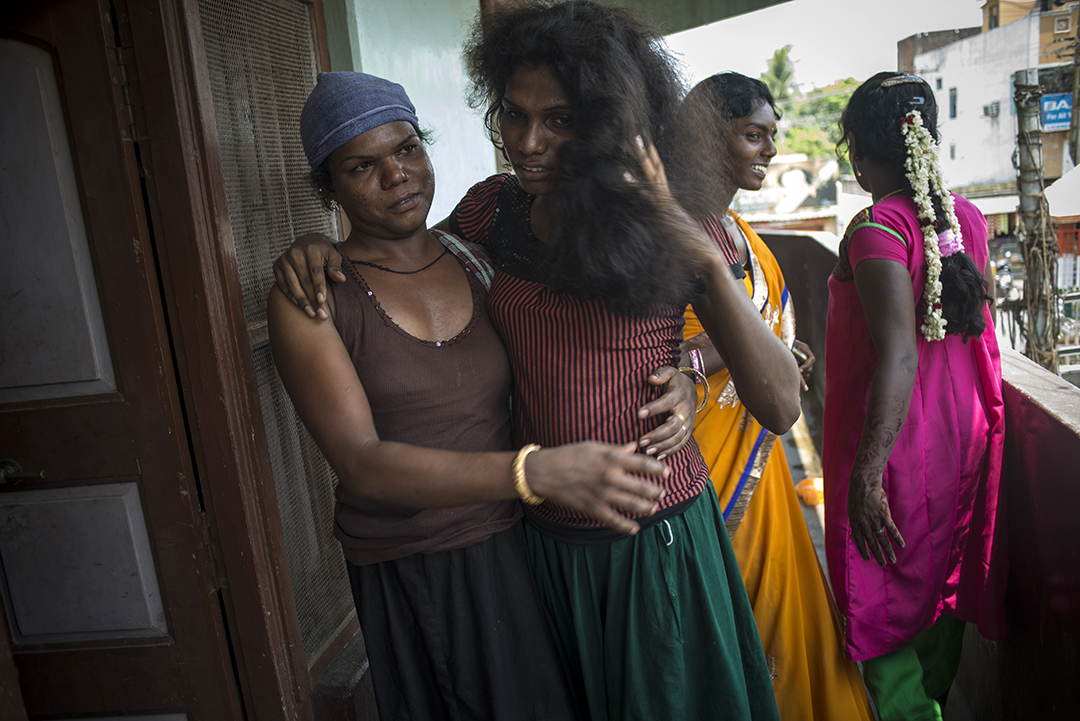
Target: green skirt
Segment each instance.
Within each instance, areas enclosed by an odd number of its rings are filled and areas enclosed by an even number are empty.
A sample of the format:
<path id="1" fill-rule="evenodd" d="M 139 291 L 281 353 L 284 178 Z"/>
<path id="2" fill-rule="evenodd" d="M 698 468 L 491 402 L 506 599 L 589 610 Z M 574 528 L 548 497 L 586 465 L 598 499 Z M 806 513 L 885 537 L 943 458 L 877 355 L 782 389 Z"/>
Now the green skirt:
<path id="1" fill-rule="evenodd" d="M 778 719 L 770 676 L 751 609 L 714 492 L 711 485 L 686 511 L 610 544 L 583 545 L 554 541 L 526 523 L 526 532 L 534 572 L 540 592 L 552 614 L 566 650 L 571 670 L 581 678 L 592 721 L 654 719 Z"/>

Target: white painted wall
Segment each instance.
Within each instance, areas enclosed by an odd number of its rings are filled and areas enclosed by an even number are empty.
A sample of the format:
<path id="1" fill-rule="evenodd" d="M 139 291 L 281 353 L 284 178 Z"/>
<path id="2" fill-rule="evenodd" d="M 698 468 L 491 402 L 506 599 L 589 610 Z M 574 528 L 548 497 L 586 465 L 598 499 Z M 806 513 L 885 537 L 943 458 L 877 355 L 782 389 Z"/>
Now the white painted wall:
<path id="1" fill-rule="evenodd" d="M 955 188 L 986 184 L 1015 182 L 1016 174 L 1011 159 L 1016 140 L 1017 122 L 1012 100 L 1013 90 L 1010 77 L 1017 71 L 1038 66 L 1039 36 L 1039 18 L 1036 14 L 935 50 L 915 56 L 915 72 L 931 84 L 939 107 L 939 126 L 942 137 L 940 156 L 942 170 L 948 185 Z M 949 119 L 949 90 L 957 87 L 957 118 Z M 997 117 L 984 117 L 983 108 L 996 101 L 1001 107 Z M 941 78 L 943 87 L 936 91 L 936 81 Z M 950 155 L 950 148 L 955 144 L 955 160 Z"/>
<path id="2" fill-rule="evenodd" d="M 464 100 L 468 82 L 461 56 L 462 43 L 478 8 L 477 0 L 328 0 L 324 3 L 332 70 L 362 71 L 398 82 L 405 88 L 416 107 L 421 124 L 433 132 L 434 143 L 429 149 L 436 172 L 436 194 L 428 223 L 434 224 L 447 216 L 471 185 L 496 172 L 495 152 L 484 130 L 481 115 L 469 109 Z"/>

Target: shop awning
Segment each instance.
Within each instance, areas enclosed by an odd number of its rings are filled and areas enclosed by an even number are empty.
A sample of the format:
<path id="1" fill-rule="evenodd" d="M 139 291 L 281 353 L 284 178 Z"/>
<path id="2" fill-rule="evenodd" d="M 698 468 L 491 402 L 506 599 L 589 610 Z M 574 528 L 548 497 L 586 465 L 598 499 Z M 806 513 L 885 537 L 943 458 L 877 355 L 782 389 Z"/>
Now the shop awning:
<path id="1" fill-rule="evenodd" d="M 986 216 L 1005 214 L 1017 212 L 1019 204 L 1019 195 L 1009 195 L 1005 196 L 967 198 Z"/>

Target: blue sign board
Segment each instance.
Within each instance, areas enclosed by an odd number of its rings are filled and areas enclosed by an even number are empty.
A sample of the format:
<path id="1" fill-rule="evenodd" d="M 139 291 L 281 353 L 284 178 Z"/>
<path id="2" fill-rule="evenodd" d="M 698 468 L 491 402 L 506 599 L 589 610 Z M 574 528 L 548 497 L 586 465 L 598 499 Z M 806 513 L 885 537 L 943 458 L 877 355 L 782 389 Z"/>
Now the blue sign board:
<path id="1" fill-rule="evenodd" d="M 1072 93 L 1059 93 L 1057 94 L 1047 94 L 1042 96 L 1042 131 L 1055 131 L 1067 130 L 1071 127 L 1072 105 Z"/>

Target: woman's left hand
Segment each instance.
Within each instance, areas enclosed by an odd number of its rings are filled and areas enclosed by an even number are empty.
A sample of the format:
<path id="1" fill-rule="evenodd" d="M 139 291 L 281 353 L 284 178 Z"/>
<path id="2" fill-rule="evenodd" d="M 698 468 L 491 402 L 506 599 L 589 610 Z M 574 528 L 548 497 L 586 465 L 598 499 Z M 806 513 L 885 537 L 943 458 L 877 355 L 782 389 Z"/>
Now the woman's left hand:
<path id="1" fill-rule="evenodd" d="M 801 353 L 805 356 L 805 361 L 796 353 L 796 359 L 799 363 L 799 369 L 802 380 L 802 390 L 807 391 L 808 387 L 807 382 L 811 374 L 816 361 L 816 357 L 808 345 L 796 338 L 793 343 L 793 348 Z"/>
<path id="2" fill-rule="evenodd" d="M 888 501 L 880 478 L 868 481 L 861 481 L 853 477 L 849 485 L 847 503 L 851 540 L 862 559 L 868 561 L 872 554 L 879 567 L 896 561 L 894 543 L 902 549 L 906 546 L 903 538 L 892 519 Z"/>
<path id="3" fill-rule="evenodd" d="M 680 450 L 692 436 L 697 400 L 697 391 L 694 382 L 674 367 L 662 366 L 654 371 L 648 378 L 648 383 L 665 387 L 665 392 L 661 397 L 638 410 L 638 417 L 642 419 L 670 414 L 665 422 L 648 433 L 639 440 L 639 447 L 644 448 L 647 455 L 655 455 L 658 459 L 662 459 Z"/>

